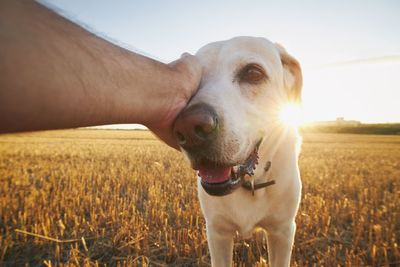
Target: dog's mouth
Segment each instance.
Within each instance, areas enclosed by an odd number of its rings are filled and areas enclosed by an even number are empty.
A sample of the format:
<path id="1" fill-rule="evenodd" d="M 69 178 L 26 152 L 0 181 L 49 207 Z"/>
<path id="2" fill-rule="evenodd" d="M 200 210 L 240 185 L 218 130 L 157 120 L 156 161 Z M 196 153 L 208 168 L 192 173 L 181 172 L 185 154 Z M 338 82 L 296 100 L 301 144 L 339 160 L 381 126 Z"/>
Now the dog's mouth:
<path id="1" fill-rule="evenodd" d="M 209 194 L 213 196 L 223 196 L 229 194 L 242 185 L 245 175 L 254 175 L 254 171 L 258 162 L 258 150 L 261 140 L 256 144 L 254 149 L 243 163 L 234 166 L 224 165 L 213 162 L 208 161 L 204 161 L 200 164 L 198 166 L 199 175 L 201 179 L 201 184 L 204 190 Z"/>

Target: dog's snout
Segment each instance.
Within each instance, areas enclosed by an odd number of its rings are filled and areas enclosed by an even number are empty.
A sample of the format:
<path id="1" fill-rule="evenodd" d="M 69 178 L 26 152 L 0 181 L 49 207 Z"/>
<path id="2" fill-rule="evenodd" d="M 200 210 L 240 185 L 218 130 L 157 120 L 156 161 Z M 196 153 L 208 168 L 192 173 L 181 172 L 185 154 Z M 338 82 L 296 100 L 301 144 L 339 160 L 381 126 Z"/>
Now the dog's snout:
<path id="1" fill-rule="evenodd" d="M 196 104 L 182 111 L 179 115 L 175 122 L 174 129 L 174 133 L 180 146 L 181 146 L 185 149 L 205 148 L 210 145 L 211 142 L 214 137 L 218 127 L 218 119 L 215 110 L 211 107 L 205 104 Z"/>

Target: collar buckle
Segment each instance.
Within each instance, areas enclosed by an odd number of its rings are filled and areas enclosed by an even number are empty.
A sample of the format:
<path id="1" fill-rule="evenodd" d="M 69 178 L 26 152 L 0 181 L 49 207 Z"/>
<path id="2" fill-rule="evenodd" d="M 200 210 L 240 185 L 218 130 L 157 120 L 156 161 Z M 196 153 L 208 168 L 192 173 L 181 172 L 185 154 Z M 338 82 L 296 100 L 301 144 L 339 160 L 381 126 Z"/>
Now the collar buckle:
<path id="1" fill-rule="evenodd" d="M 255 189 L 256 190 L 270 186 L 275 184 L 276 183 L 275 180 L 271 180 L 263 183 L 255 184 L 253 174 L 254 176 L 254 172 L 247 172 L 247 173 L 251 178 L 251 180 L 245 180 L 244 177 L 246 175 L 241 176 L 242 183 L 242 187 L 246 189 L 247 190 L 251 191 L 253 196 L 254 196 Z M 271 166 L 271 161 L 268 161 L 264 169 L 265 172 L 268 172 Z"/>

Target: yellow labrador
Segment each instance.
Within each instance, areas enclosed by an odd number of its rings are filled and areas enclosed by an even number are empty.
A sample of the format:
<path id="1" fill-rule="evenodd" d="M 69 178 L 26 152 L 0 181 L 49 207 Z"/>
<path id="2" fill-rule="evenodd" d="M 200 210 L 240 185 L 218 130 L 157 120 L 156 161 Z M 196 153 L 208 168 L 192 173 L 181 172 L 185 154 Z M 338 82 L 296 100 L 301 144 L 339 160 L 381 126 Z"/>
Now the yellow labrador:
<path id="1" fill-rule="evenodd" d="M 279 111 L 287 103 L 301 101 L 302 76 L 299 63 L 280 46 L 263 38 L 245 37 L 237 37 L 232 39 L 209 44 L 200 49 L 196 54 L 203 67 L 203 75 L 200 87 L 198 92 L 178 117 L 174 126 L 174 132 L 184 153 L 190 161 L 193 168 L 198 171 L 198 194 L 205 219 L 212 266 L 219 267 L 232 265 L 233 238 L 237 230 L 245 238 L 249 237 L 256 228 L 264 228 L 268 234 L 269 264 L 274 267 L 289 266 L 296 225 L 294 220 L 298 209 L 301 193 L 301 183 L 298 166 L 298 159 L 300 139 L 296 129 L 282 124 L 279 119 Z"/>

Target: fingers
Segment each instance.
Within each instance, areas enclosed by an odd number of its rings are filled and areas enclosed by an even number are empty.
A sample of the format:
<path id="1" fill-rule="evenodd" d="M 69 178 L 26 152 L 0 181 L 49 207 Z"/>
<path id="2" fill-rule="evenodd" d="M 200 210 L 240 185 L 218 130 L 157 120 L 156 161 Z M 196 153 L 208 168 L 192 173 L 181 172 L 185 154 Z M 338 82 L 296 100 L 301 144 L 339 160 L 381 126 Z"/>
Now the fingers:
<path id="1" fill-rule="evenodd" d="M 182 54 L 180 60 L 183 64 L 185 64 L 189 67 L 189 71 L 191 71 L 193 76 L 199 80 L 200 80 L 202 73 L 202 67 L 197 57 L 185 52 L 185 53 Z"/>
<path id="2" fill-rule="evenodd" d="M 197 57 L 186 52 L 182 54 L 180 58 L 180 61 L 182 61 L 192 67 L 196 72 L 200 72 L 201 74 L 201 69 L 202 69 L 199 61 Z"/>
<path id="3" fill-rule="evenodd" d="M 202 75 L 202 67 L 197 57 L 187 53 L 183 53 L 179 59 L 168 64 L 171 71 L 171 81 L 173 81 L 173 86 L 164 89 L 170 93 L 169 101 L 161 101 L 163 105 L 159 114 L 168 114 L 168 117 L 164 118 L 160 118 L 159 122 L 150 126 L 151 125 L 145 125 L 164 142 L 172 148 L 180 150 L 173 132 L 173 125 L 176 118 L 181 111 L 187 105 L 191 98 L 196 92 L 199 86 Z"/>
<path id="4" fill-rule="evenodd" d="M 172 132 L 173 131 L 169 131 L 169 129 L 161 128 L 162 129 L 150 127 L 148 128 L 161 140 L 166 144 L 172 148 L 176 149 L 176 150 L 180 151 L 180 148 L 175 137 Z"/>
<path id="5" fill-rule="evenodd" d="M 168 64 L 175 69 L 179 76 L 179 78 L 184 86 L 183 85 L 184 90 L 188 90 L 190 95 L 194 94 L 199 86 L 202 75 L 202 67 L 197 57 L 192 55 L 188 53 L 183 53 L 179 59 L 175 61 Z"/>

